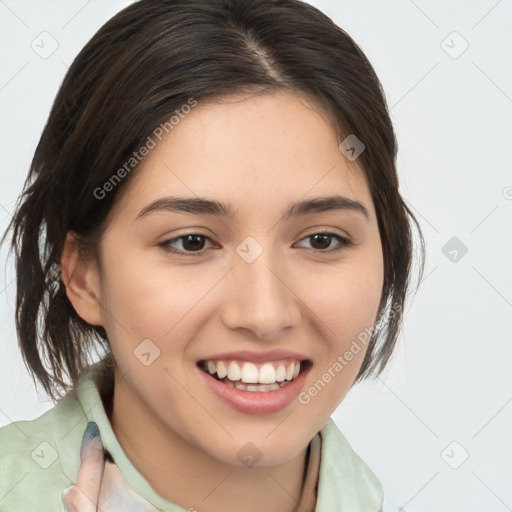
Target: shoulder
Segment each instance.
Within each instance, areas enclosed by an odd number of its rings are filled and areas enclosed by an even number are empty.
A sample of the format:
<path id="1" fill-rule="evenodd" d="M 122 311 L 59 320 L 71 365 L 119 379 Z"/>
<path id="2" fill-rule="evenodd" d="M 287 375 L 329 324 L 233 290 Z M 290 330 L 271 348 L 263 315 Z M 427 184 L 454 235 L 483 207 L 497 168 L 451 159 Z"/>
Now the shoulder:
<path id="1" fill-rule="evenodd" d="M 67 447 L 71 441 L 67 436 L 73 437 L 73 425 L 81 425 L 84 414 L 79 402 L 71 395 L 62 399 L 51 409 L 34 420 L 14 422 L 0 429 L 0 512 L 14 510 L 34 510 L 42 507 L 54 510 L 61 509 L 60 494 L 71 482 L 66 475 L 64 460 L 68 452 Z M 59 493 L 53 493 L 51 489 L 60 489 Z"/>
<path id="2" fill-rule="evenodd" d="M 331 417 L 321 430 L 322 443 L 321 462 L 319 481 L 319 510 L 329 510 L 329 504 L 335 503 L 341 510 L 363 510 L 377 512 L 382 511 L 383 497 L 383 490 L 380 482 L 368 466 L 352 448 Z"/>
<path id="3" fill-rule="evenodd" d="M 372 471 L 351 446 L 348 441 L 331 418 L 327 422 L 321 431 L 321 434 L 324 448 L 322 454 L 329 466 L 346 479 L 352 480 L 355 483 L 362 484 L 379 492 L 382 493 L 382 488 L 380 482 Z"/>

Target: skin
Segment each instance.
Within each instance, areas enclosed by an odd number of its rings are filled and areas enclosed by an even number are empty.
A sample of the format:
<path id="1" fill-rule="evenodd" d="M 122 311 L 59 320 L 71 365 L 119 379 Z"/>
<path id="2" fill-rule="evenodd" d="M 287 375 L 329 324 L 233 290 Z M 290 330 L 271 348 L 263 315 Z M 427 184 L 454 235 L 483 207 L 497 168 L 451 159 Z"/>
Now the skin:
<path id="1" fill-rule="evenodd" d="M 302 487 L 307 445 L 331 415 L 353 383 L 364 357 L 364 347 L 306 406 L 296 401 L 274 414 L 253 415 L 237 412 L 221 401 L 206 387 L 195 363 L 202 358 L 227 351 L 245 349 L 259 352 L 279 348 L 304 353 L 313 363 L 303 390 L 313 385 L 349 347 L 358 334 L 375 323 L 383 282 L 383 257 L 376 216 L 366 178 L 356 162 L 349 162 L 338 149 L 339 141 L 326 115 L 315 102 L 288 92 L 276 92 L 269 95 L 236 97 L 198 105 L 147 155 L 118 198 L 110 214 L 109 225 L 99 247 L 100 260 L 81 261 L 69 235 L 61 262 L 69 298 L 80 316 L 90 323 L 105 327 L 117 365 L 112 424 L 116 436 L 131 461 L 161 496 L 187 509 L 194 506 L 201 511 L 291 512 L 295 509 Z M 238 215 L 233 219 L 164 211 L 153 212 L 137 219 L 138 213 L 151 202 L 166 195 L 199 196 L 231 203 Z M 284 219 L 281 212 L 293 201 L 338 194 L 363 203 L 369 218 L 354 210 L 333 210 Z M 167 252 L 157 244 L 188 233 L 210 237 L 199 246 L 200 257 Z M 133 354 L 137 346 L 148 337 L 160 349 L 160 355 L 147 367 Z M 236 247 L 250 235 L 264 250 L 250 265 L 236 253 Z M 247 442 L 254 443 L 263 456 L 254 467 L 244 467 L 236 454 Z M 350 239 L 354 244 L 344 248 L 335 237 L 321 245 L 309 236 L 326 231 Z M 191 253 L 195 248 L 183 240 L 172 243 L 173 250 Z"/>

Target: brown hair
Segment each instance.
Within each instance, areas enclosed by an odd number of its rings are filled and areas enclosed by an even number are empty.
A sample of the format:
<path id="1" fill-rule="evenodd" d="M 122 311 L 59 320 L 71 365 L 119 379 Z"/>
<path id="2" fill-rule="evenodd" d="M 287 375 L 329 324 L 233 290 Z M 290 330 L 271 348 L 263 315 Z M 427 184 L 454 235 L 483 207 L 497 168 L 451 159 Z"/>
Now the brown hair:
<path id="1" fill-rule="evenodd" d="M 142 0 L 126 7 L 101 27 L 72 63 L 54 102 L 36 151 L 14 216 L 3 239 L 11 228 L 17 275 L 16 326 L 21 350 L 28 370 L 50 396 L 57 397 L 60 391 L 75 387 L 81 373 L 89 366 L 91 348 L 101 346 L 106 352 L 105 362 L 112 361 L 104 328 L 90 325 L 80 318 L 69 301 L 60 274 L 60 259 L 67 232 L 76 232 L 85 251 L 98 245 L 116 196 L 129 183 L 133 171 L 100 200 L 95 194 L 169 116 L 193 97 L 197 101 L 234 94 L 281 89 L 305 93 L 317 99 L 334 118 L 340 140 L 353 133 L 367 146 L 357 160 L 365 173 L 376 209 L 384 259 L 384 281 L 378 317 L 393 308 L 384 329 L 373 333 L 356 381 L 381 372 L 392 354 L 400 326 L 410 275 L 413 252 L 412 224 L 416 226 L 421 244 L 421 272 L 424 264 L 424 243 L 419 225 L 399 193 L 396 167 L 397 143 L 380 82 L 367 58 L 349 35 L 319 10 L 299 0 Z"/>

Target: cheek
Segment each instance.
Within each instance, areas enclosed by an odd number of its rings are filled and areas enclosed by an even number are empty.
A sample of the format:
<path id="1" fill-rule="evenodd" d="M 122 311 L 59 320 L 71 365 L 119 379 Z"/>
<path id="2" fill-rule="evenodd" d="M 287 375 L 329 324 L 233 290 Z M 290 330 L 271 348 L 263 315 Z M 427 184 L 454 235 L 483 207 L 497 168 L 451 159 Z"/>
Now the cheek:
<path id="1" fill-rule="evenodd" d="M 182 352 L 191 334 L 189 330 L 195 325 L 204 321 L 202 311 L 205 299 L 225 272 L 222 268 L 217 271 L 200 273 L 192 266 L 171 266 L 161 262 L 152 265 L 142 258 L 127 257 L 111 258 L 109 266 L 105 265 L 104 279 L 102 283 L 102 291 L 105 325 L 116 360 L 130 362 L 128 358 L 143 340 L 151 339 L 163 353 L 169 355 Z"/>
<path id="2" fill-rule="evenodd" d="M 321 299 L 314 302 L 315 310 L 321 320 L 318 324 L 322 330 L 320 335 L 324 343 L 319 343 L 318 350 L 315 354 L 315 363 L 303 391 L 298 398 L 308 415 L 317 418 L 317 426 L 326 421 L 342 401 L 353 384 L 362 364 L 376 319 L 381 291 L 380 280 L 366 277 L 357 279 L 347 279 L 339 281 L 344 285 L 331 286 Z"/>
<path id="3" fill-rule="evenodd" d="M 359 333 L 370 327 L 375 323 L 382 291 L 383 279 L 382 260 L 376 255 L 371 253 L 367 255 L 361 254 L 361 258 L 355 257 L 344 265 L 340 265 L 335 271 L 326 272 L 323 278 L 315 278 L 310 281 L 307 288 L 309 296 L 308 300 L 317 314 L 331 330 L 331 337 L 340 348 Z"/>
<path id="4" fill-rule="evenodd" d="M 102 284 L 102 295 L 105 307 L 119 323 L 125 323 L 128 331 L 146 336 L 160 334 L 169 330 L 183 313 L 184 309 L 191 298 L 195 295 L 193 286 L 188 287 L 187 294 L 183 294 L 183 278 L 176 272 L 158 265 L 151 265 L 141 257 L 137 258 L 137 254 L 116 258 L 112 257 L 110 263 L 104 273 L 105 278 Z M 115 327 L 114 323 L 110 318 L 110 324 Z"/>
<path id="5" fill-rule="evenodd" d="M 319 409 L 331 411 L 339 404 L 353 383 L 362 364 L 376 319 L 382 291 L 383 279 L 382 259 L 379 252 L 368 251 L 348 260 L 345 265 L 340 265 L 335 272 L 331 270 L 323 274 L 317 274 L 315 279 L 308 280 L 304 290 L 308 290 L 308 302 L 318 319 L 317 325 L 324 343 L 319 345 L 319 349 L 316 355 L 316 368 L 310 379 L 311 395 L 316 397 L 314 402 Z M 327 392 L 320 392 L 324 387 Z"/>

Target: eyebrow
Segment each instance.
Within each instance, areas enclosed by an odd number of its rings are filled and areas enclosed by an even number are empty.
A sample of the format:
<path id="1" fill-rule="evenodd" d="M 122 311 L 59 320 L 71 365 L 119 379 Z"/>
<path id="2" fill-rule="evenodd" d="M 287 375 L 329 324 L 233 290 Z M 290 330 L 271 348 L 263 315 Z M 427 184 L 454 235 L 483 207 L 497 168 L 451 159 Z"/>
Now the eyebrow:
<path id="1" fill-rule="evenodd" d="M 174 196 L 169 196 L 158 199 L 152 202 L 141 210 L 135 219 L 143 217 L 152 212 L 159 211 L 180 212 L 184 212 L 196 215 L 210 215 L 223 217 L 231 219 L 236 218 L 237 212 L 229 203 L 226 204 L 221 202 L 200 197 L 192 198 L 186 198 Z M 286 208 L 283 214 L 283 218 L 287 219 L 291 217 L 336 210 L 347 210 L 357 212 L 361 214 L 369 221 L 369 215 L 367 209 L 361 202 L 338 195 L 323 197 L 317 197 L 297 202 L 290 205 Z"/>

